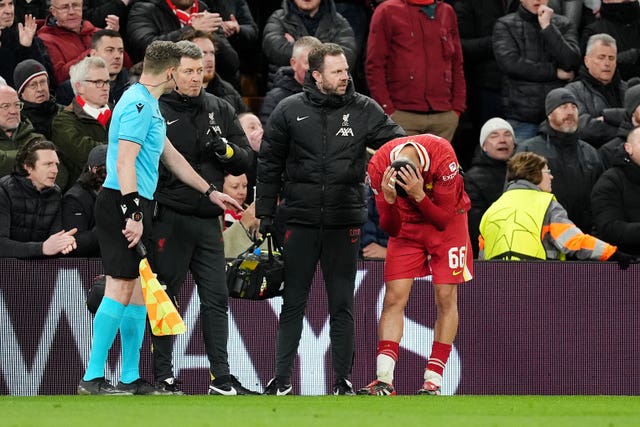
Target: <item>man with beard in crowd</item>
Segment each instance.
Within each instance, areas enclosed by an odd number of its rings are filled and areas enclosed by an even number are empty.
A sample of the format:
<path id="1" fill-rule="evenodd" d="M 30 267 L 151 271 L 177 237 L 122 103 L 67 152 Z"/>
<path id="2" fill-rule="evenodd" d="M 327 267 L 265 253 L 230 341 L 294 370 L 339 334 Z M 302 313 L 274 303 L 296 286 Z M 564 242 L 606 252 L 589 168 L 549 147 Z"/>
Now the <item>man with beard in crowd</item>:
<path id="1" fill-rule="evenodd" d="M 590 232 L 593 224 L 591 215 L 590 202 L 591 189 L 604 170 L 596 149 L 578 137 L 578 117 L 579 113 L 576 98 L 570 91 L 564 88 L 553 89 L 545 98 L 545 111 L 548 118 L 540 126 L 540 134 L 535 137 L 518 144 L 516 148 L 516 153 L 530 151 L 545 157 L 554 176 L 554 193 L 558 201 L 567 211 L 570 220 L 586 233 Z"/>

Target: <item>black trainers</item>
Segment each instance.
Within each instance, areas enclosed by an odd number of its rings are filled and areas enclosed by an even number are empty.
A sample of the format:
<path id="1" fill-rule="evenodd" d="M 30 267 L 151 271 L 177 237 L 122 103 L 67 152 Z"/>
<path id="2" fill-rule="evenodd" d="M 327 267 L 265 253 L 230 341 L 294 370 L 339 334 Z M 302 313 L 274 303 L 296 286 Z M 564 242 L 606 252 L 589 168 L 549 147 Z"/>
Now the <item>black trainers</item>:
<path id="1" fill-rule="evenodd" d="M 77 391 L 78 395 L 132 395 L 133 393 L 122 390 L 120 390 L 115 387 L 107 380 L 103 377 L 99 377 L 88 381 L 81 380 L 78 386 Z"/>
<path id="2" fill-rule="evenodd" d="M 242 385 L 236 377 L 232 375 L 228 375 L 217 378 L 211 382 L 208 392 L 209 395 L 222 395 L 226 396 L 243 395 L 258 395 L 259 393 L 248 389 L 242 386 Z"/>
<path id="3" fill-rule="evenodd" d="M 341 378 L 336 381 L 333 387 L 333 395 L 355 395 L 352 384 L 349 379 L 345 378 Z"/>
<path id="4" fill-rule="evenodd" d="M 141 378 L 140 378 L 131 383 L 124 383 L 120 381 L 117 386 L 118 390 L 124 391 L 134 395 L 169 395 L 173 394 L 173 393 L 162 388 L 154 386 L 147 381 Z"/>
<path id="5" fill-rule="evenodd" d="M 291 394 L 292 390 L 292 384 L 285 384 L 280 381 L 276 378 L 274 378 L 269 381 L 263 393 L 265 395 L 271 395 L 282 396 L 286 395 Z"/>
<path id="6" fill-rule="evenodd" d="M 180 388 L 181 381 L 180 381 L 173 377 L 170 377 L 158 382 L 157 387 L 164 390 L 169 392 L 174 395 L 186 395 Z"/>

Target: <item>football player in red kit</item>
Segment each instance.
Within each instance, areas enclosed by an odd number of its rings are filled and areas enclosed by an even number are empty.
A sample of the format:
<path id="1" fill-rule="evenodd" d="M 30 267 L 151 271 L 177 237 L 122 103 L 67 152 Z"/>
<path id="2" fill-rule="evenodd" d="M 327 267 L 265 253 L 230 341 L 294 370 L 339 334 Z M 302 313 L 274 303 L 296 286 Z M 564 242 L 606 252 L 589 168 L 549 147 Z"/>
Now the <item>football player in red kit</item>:
<path id="1" fill-rule="evenodd" d="M 378 332 L 376 379 L 357 393 L 367 395 L 394 395 L 393 375 L 403 331 L 404 310 L 415 278 L 432 274 L 437 312 L 432 349 L 424 373 L 424 382 L 417 394 L 437 395 L 441 392 L 443 371 L 449 356 L 458 327 L 457 285 L 472 279 L 472 256 L 467 223 L 467 215 L 470 205 L 459 170 L 459 165 L 453 149 L 447 140 L 430 134 L 393 139 L 380 148 L 370 160 L 368 172 L 380 217 L 380 227 L 390 235 L 384 269 L 385 296 Z"/>

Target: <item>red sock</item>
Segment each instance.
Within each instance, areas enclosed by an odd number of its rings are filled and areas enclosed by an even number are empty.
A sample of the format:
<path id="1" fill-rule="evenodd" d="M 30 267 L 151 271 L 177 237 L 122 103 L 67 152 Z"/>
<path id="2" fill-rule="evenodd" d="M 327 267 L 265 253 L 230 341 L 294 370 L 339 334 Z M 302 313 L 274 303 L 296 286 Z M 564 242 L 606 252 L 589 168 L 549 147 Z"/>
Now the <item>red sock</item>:
<path id="1" fill-rule="evenodd" d="M 440 342 L 434 341 L 432 346 L 432 350 L 426 366 L 426 369 L 434 372 L 442 376 L 444 369 L 449 357 L 452 346 L 451 344 L 445 344 Z"/>
<path id="2" fill-rule="evenodd" d="M 377 349 L 376 356 L 383 354 L 391 358 L 395 361 L 398 361 L 399 344 L 398 342 L 388 341 L 379 341 Z"/>

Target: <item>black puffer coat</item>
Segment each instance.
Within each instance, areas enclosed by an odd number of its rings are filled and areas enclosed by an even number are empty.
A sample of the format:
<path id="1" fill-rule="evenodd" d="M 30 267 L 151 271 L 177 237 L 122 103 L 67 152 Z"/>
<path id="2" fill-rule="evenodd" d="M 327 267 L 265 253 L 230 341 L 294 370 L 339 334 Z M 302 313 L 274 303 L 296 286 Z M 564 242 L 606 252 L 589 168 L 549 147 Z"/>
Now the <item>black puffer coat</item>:
<path id="1" fill-rule="evenodd" d="M 550 26 L 542 30 L 535 15 L 520 6 L 517 12 L 504 16 L 497 21 L 493 33 L 493 47 L 498 65 L 506 76 L 503 89 L 503 105 L 506 118 L 531 123 L 539 123 L 545 120 L 544 104 L 546 95 L 550 90 L 564 86 L 565 82 L 557 79 L 557 68 L 567 71 L 577 71 L 581 59 L 581 55 L 575 29 L 568 19 L 560 15 L 553 15 Z"/>
<path id="2" fill-rule="evenodd" d="M 256 213 L 258 217 L 274 217 L 279 195 L 281 200 L 280 211 L 286 222 L 309 226 L 342 227 L 363 225 L 367 219 L 365 172 L 367 158 L 366 151 L 367 146 L 376 149 L 393 138 L 404 136 L 404 131 L 387 116 L 375 101 L 354 91 L 353 82 L 349 83 L 346 94 L 341 96 L 325 95 L 318 90 L 311 74 L 307 73 L 303 93 L 291 96 L 280 102 L 272 114 L 259 155 L 257 187 Z"/>
<path id="3" fill-rule="evenodd" d="M 42 245 L 44 241 L 52 235 L 62 230 L 61 219 L 61 191 L 57 185 L 39 192 L 26 177 L 11 174 L 0 178 L 0 230 L 0 257 L 25 258 L 43 257 Z"/>
<path id="4" fill-rule="evenodd" d="M 285 32 L 289 34 L 296 40 L 303 36 L 313 36 L 325 43 L 329 42 L 338 44 L 343 48 L 349 64 L 352 68 L 356 58 L 354 33 L 348 21 L 336 12 L 334 0 L 321 0 L 321 7 L 318 13 L 322 14 L 316 31 L 312 34 L 308 31 L 300 14 L 296 13 L 292 10 L 292 0 L 283 0 L 281 9 L 276 10 L 268 19 L 263 31 L 262 50 L 269 63 L 269 72 L 272 80 L 275 73 L 279 67 L 289 65 L 289 61 L 292 56 L 293 45 L 284 36 Z"/>
<path id="5" fill-rule="evenodd" d="M 594 187 L 591 195 L 592 209 L 598 237 L 611 244 L 619 246 L 622 251 L 640 256 L 640 166 L 627 160 L 626 164 L 613 167 L 605 172 L 600 178 Z"/>

